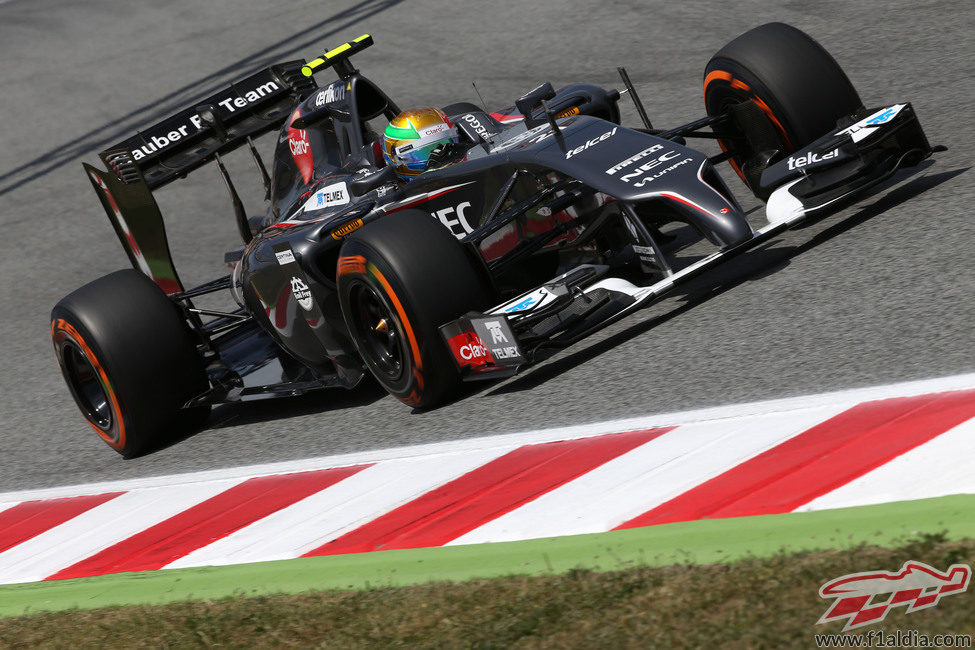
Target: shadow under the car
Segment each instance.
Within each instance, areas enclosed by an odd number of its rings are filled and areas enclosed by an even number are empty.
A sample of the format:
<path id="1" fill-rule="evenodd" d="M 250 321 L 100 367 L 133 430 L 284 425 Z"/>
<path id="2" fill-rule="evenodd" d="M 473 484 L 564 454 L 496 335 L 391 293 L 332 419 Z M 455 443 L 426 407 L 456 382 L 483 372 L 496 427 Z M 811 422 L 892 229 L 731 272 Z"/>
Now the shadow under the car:
<path id="1" fill-rule="evenodd" d="M 357 388 L 349 390 L 338 388 L 327 388 L 292 397 L 279 397 L 215 405 L 205 423 L 181 434 L 162 441 L 158 445 L 133 459 L 152 455 L 195 436 L 230 427 L 285 419 L 307 415 L 319 414 L 366 406 L 387 397 L 387 393 L 370 377 L 366 377 Z"/>
<path id="2" fill-rule="evenodd" d="M 828 227 L 798 246 L 777 246 L 782 240 L 775 239 L 727 263 L 717 279 L 714 274 L 705 274 L 688 282 L 684 291 L 673 294 L 682 303 L 665 313 L 638 323 L 549 364 L 530 367 L 525 373 L 490 390 L 490 386 L 478 391 L 493 396 L 530 390 L 678 316 L 746 282 L 757 280 L 777 272 L 786 267 L 792 258 L 817 247 L 845 233 L 855 227 L 968 171 L 972 167 L 967 167 L 934 174 L 919 176 L 888 192 L 848 217 Z M 554 350 L 537 361 L 542 362 L 558 354 L 561 350 Z"/>
<path id="3" fill-rule="evenodd" d="M 370 377 L 366 377 L 356 388 L 349 390 L 338 388 L 327 388 L 292 397 L 281 397 L 223 404 L 214 407 L 205 429 L 216 429 L 321 413 L 369 405 L 387 396 L 386 392 Z"/>

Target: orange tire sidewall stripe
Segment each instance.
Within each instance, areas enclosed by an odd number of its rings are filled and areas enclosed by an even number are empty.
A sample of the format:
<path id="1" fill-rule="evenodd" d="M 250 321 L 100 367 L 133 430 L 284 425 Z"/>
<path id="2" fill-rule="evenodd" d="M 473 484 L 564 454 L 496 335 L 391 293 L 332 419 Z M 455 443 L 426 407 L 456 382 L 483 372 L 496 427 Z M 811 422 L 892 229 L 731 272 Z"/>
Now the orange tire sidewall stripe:
<path id="1" fill-rule="evenodd" d="M 72 340 L 75 344 L 79 346 L 98 374 L 104 389 L 109 398 L 119 433 L 117 442 L 104 431 L 86 418 L 88 423 L 102 439 L 115 449 L 119 450 L 125 448 L 126 438 L 125 425 L 118 399 L 105 371 L 90 347 L 77 330 L 69 322 L 59 318 L 52 321 L 51 328 L 52 340 L 56 347 L 58 331 L 62 333 Z"/>
<path id="2" fill-rule="evenodd" d="M 733 77 L 731 73 L 723 70 L 714 70 L 706 75 L 704 82 L 704 96 L 709 84 L 717 80 L 725 81 L 733 88 L 747 92 L 752 100 L 773 124 L 777 129 L 787 147 L 793 152 L 795 149 L 784 127 L 774 114 L 769 106 L 759 97 L 755 94 L 747 84 Z M 739 167 L 734 160 L 730 158 L 729 163 L 744 181 L 744 176 Z M 723 152 L 728 150 L 719 139 L 718 143 Z"/>
<path id="3" fill-rule="evenodd" d="M 732 79 L 732 75 L 730 73 L 720 70 L 714 70 L 705 77 L 704 84 L 704 91 L 706 95 L 707 86 L 713 81 L 719 79 L 726 81 L 730 83 Z"/>
<path id="4" fill-rule="evenodd" d="M 380 283 L 393 303 L 402 324 L 406 332 L 415 361 L 415 367 L 422 371 L 422 363 L 417 339 L 401 302 L 387 280 L 375 265 L 371 263 L 367 263 L 368 270 L 369 274 L 373 275 Z"/>
<path id="5" fill-rule="evenodd" d="M 357 273 L 362 275 L 366 275 L 366 259 L 360 255 L 353 255 L 340 257 L 338 262 L 337 275 L 341 276 L 350 273 Z"/>

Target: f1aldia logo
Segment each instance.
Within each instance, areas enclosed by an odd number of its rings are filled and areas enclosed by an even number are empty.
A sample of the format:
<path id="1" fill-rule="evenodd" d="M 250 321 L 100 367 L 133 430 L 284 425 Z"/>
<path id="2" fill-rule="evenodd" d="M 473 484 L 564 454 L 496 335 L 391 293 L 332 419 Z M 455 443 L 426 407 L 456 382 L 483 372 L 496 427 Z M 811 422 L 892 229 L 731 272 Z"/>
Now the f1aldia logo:
<path id="1" fill-rule="evenodd" d="M 962 564 L 953 564 L 943 573 L 926 564 L 916 561 L 907 561 L 898 572 L 872 571 L 850 574 L 836 578 L 822 585 L 818 594 L 825 599 L 836 598 L 835 602 L 817 622 L 818 624 L 847 619 L 843 632 L 882 621 L 893 607 L 907 606 L 906 614 L 936 606 L 943 596 L 959 594 L 967 590 L 971 576 L 971 566 Z M 881 595 L 886 595 L 881 599 L 876 598 Z"/>
<path id="2" fill-rule="evenodd" d="M 311 292 L 307 284 L 300 278 L 293 276 L 291 280 L 291 289 L 295 298 L 301 307 L 307 311 L 312 309 L 313 301 Z"/>

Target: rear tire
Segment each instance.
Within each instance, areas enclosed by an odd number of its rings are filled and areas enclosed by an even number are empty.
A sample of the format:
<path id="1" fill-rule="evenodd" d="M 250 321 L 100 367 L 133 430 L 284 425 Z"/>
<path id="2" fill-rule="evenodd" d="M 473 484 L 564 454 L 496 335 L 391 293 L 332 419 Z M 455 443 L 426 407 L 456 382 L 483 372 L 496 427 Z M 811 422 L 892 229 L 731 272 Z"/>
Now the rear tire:
<path id="1" fill-rule="evenodd" d="M 208 389 L 207 375 L 193 335 L 175 304 L 145 275 L 133 269 L 127 269 L 104 276 L 76 290 L 57 303 L 51 314 L 51 332 L 56 355 L 64 377 L 79 409 L 102 440 L 125 457 L 138 455 L 203 424 L 209 411 L 209 406 L 180 409 L 185 402 Z"/>
<path id="2" fill-rule="evenodd" d="M 364 227 L 349 237 L 343 245 L 338 263 L 337 283 L 342 312 L 357 350 L 374 377 L 391 395 L 414 408 L 427 408 L 443 402 L 459 385 L 459 371 L 438 328 L 472 310 L 481 310 L 491 305 L 493 296 L 487 278 L 457 240 L 435 219 L 424 212 L 407 210 L 383 218 Z"/>
<path id="3" fill-rule="evenodd" d="M 822 46 L 804 32 L 783 23 L 769 23 L 750 30 L 727 44 L 712 57 L 704 72 L 704 97 L 707 114 L 711 117 L 725 113 L 732 105 L 751 101 L 758 107 L 767 124 L 750 124 L 743 127 L 742 139 L 734 140 L 718 140 L 723 149 L 740 152 L 731 159 L 733 168 L 759 198 L 763 197 L 754 175 L 746 172 L 744 168 L 771 145 L 784 155 L 803 148 L 836 127 L 838 120 L 862 109 L 863 105 L 855 89 L 840 66 Z"/>

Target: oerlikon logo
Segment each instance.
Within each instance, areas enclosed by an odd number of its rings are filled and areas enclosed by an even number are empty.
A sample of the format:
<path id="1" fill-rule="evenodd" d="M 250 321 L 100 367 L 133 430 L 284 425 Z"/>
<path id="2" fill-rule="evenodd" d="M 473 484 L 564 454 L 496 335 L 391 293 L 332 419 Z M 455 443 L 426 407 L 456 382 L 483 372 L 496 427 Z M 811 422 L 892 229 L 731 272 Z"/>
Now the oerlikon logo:
<path id="1" fill-rule="evenodd" d="M 843 631 L 879 622 L 883 620 L 892 608 L 905 605 L 908 613 L 935 606 L 943 596 L 959 594 L 967 590 L 971 575 L 971 567 L 963 564 L 953 564 L 943 573 L 921 562 L 907 561 L 899 572 L 875 571 L 850 574 L 829 581 L 820 588 L 819 595 L 825 599 L 837 599 L 816 624 L 848 619 Z M 870 602 L 881 594 L 890 594 L 876 602 Z"/>

